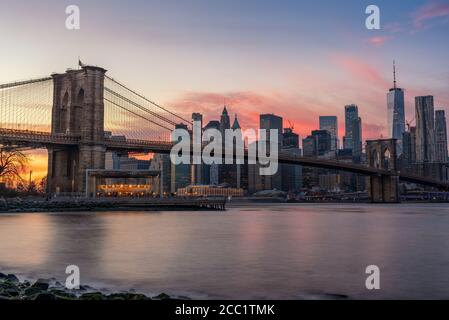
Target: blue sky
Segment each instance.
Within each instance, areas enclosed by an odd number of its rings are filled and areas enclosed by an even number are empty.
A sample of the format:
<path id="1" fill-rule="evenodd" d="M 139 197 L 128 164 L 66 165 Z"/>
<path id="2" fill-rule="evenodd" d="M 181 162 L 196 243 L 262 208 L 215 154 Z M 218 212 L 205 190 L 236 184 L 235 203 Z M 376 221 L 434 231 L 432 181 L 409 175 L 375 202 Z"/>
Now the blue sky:
<path id="1" fill-rule="evenodd" d="M 318 114 L 337 115 L 342 120 L 344 104 L 358 103 L 364 121 L 366 138 L 386 133 L 386 92 L 391 83 L 391 67 L 393 58 L 397 60 L 399 84 L 407 89 L 407 119 L 413 118 L 413 95 L 435 94 L 437 106 L 449 107 L 449 42 L 447 36 L 449 29 L 449 0 L 409 0 L 367 1 L 355 0 L 275 1 L 237 0 L 119 1 L 93 0 L 77 1 L 43 0 L 38 2 L 19 0 L 0 0 L 0 28 L 8 31 L 2 35 L 0 83 L 50 74 L 76 66 L 78 55 L 86 63 L 100 65 L 108 69 L 109 74 L 155 100 L 182 112 L 200 110 L 212 119 L 219 112 L 224 99 L 230 104 L 231 111 L 241 115 L 243 124 L 253 122 L 258 112 L 271 112 L 275 110 L 295 124 L 302 136 L 318 125 Z M 81 31 L 65 30 L 65 6 L 76 3 L 81 9 Z M 381 30 L 371 32 L 365 28 L 365 7 L 370 4 L 379 5 L 381 12 Z"/>

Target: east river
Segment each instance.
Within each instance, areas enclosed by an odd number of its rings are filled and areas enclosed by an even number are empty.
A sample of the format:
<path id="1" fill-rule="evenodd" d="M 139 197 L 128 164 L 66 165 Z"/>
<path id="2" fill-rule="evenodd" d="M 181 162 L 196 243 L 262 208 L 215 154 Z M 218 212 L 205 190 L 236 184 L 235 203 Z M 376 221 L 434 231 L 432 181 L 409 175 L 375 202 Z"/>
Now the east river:
<path id="1" fill-rule="evenodd" d="M 65 270 L 68 265 L 76 265 L 80 268 L 82 284 L 113 290 L 130 289 L 150 294 L 163 292 L 195 298 L 214 299 L 322 299 L 346 296 L 352 299 L 431 299 L 449 298 L 449 204 L 411 204 L 391 205 L 349 204 L 234 204 L 225 212 L 136 212 L 0 214 L 0 272 L 11 272 L 25 279 L 55 278 L 63 282 L 66 277 Z M 367 290 L 365 286 L 366 275 L 365 270 L 371 264 L 380 268 L 380 290 Z"/>

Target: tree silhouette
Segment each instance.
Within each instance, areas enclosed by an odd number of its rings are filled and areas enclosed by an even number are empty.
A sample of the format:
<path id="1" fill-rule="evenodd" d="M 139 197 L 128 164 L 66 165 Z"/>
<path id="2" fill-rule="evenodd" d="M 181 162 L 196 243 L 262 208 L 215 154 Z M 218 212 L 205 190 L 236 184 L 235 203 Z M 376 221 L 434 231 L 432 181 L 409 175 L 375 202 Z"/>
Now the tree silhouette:
<path id="1" fill-rule="evenodd" d="M 22 152 L 18 150 L 8 147 L 0 146 L 0 181 L 11 182 L 19 180 L 19 182 L 23 180 L 21 176 L 26 170 L 28 163 L 28 156 Z"/>

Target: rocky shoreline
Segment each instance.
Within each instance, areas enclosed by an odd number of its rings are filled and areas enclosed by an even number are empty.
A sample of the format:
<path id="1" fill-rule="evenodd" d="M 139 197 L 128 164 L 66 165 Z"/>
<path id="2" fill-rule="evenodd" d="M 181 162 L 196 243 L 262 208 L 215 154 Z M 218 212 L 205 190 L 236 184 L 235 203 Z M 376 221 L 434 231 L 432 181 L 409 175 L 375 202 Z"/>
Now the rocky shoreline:
<path id="1" fill-rule="evenodd" d="M 77 290 L 69 290 L 61 283 L 53 279 L 39 279 L 33 282 L 29 281 L 20 281 L 16 275 L 12 274 L 4 274 L 0 272 L 0 300 L 30 300 L 45 301 L 68 300 L 86 300 L 91 301 L 114 300 L 164 300 L 168 299 L 187 300 L 187 297 L 178 297 L 174 298 L 164 293 L 152 297 L 139 293 L 129 291 L 125 292 L 105 293 L 88 286 L 82 286 Z"/>
<path id="2" fill-rule="evenodd" d="M 7 199 L 0 197 L 0 213 L 62 212 L 109 211 L 158 211 L 162 210 L 167 211 L 173 210 L 178 211 L 218 210 L 220 211 L 225 210 L 226 198 L 162 198 L 164 199 L 156 198 L 111 198 L 97 199 L 75 198 L 33 199 L 25 199 L 17 198 Z"/>

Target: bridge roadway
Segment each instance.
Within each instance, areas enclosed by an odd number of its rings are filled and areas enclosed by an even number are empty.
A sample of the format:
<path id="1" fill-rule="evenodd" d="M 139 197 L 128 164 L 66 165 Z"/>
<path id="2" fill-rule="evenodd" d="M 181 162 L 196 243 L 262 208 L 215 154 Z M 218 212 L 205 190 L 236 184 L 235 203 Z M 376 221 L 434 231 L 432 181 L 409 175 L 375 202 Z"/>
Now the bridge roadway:
<path id="1" fill-rule="evenodd" d="M 338 161 L 317 159 L 313 158 L 298 157 L 281 152 L 279 155 L 279 163 L 298 165 L 326 169 L 344 171 L 370 176 L 387 176 L 398 175 L 400 180 L 413 183 L 434 187 L 445 190 L 449 190 L 449 183 L 429 178 L 380 169 L 349 163 L 345 163 Z M 75 147 L 81 143 L 89 144 L 89 141 L 81 141 L 79 136 L 53 134 L 46 132 L 22 130 L 4 129 L 0 128 L 0 143 L 6 145 L 27 146 L 25 147 L 41 148 L 63 146 L 71 146 Z M 146 152 L 168 154 L 173 146 L 173 142 L 126 139 L 105 138 L 104 143 L 107 150 L 112 151 L 135 152 Z M 248 159 L 247 153 L 244 159 Z"/>

